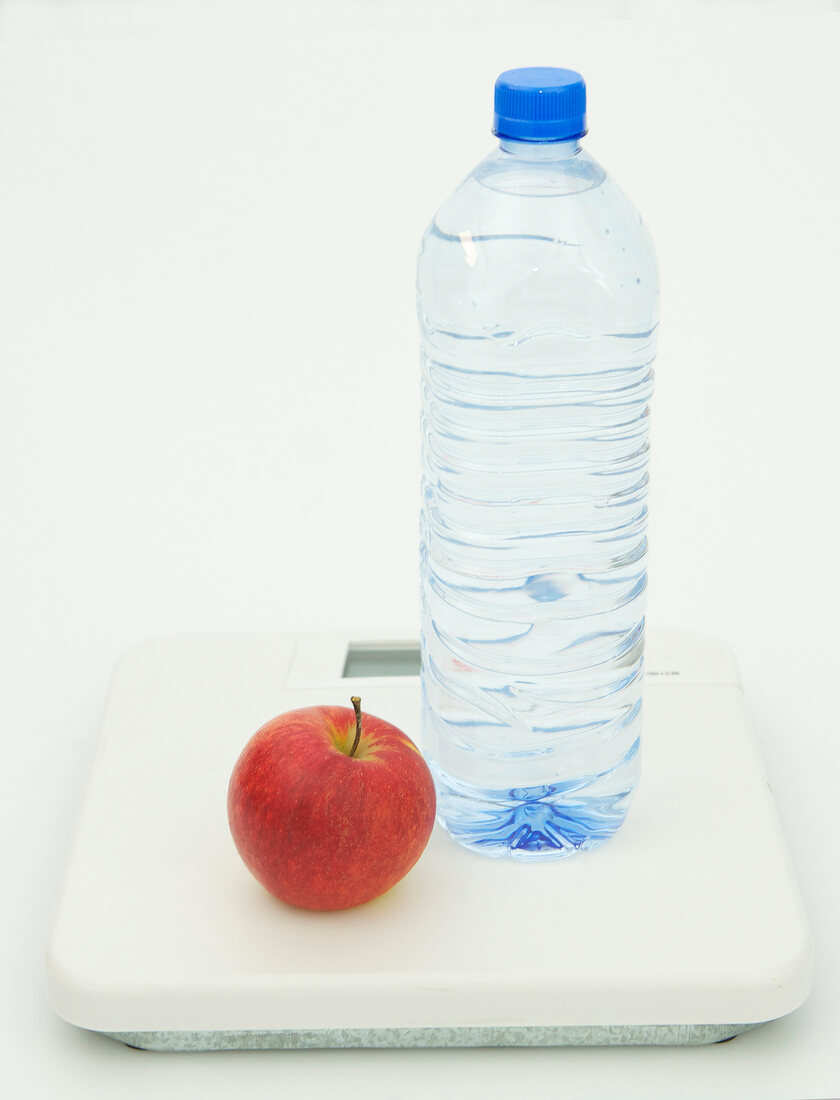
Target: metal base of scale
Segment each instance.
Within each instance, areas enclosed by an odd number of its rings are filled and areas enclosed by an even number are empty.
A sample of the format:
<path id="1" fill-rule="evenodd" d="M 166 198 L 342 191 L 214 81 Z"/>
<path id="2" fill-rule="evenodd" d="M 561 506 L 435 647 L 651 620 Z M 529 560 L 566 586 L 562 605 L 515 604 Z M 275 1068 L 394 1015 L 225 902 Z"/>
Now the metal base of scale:
<path id="1" fill-rule="evenodd" d="M 561 861 L 534 864 L 488 859 L 457 846 L 438 826 L 417 867 L 385 896 L 355 909 L 322 914 L 293 909 L 271 897 L 245 870 L 228 833 L 225 802 L 230 770 L 247 739 L 265 720 L 289 708 L 363 698 L 366 711 L 386 718 L 420 741 L 416 640 L 325 634 L 170 637 L 141 643 L 122 658 L 113 677 L 102 735 L 59 902 L 48 955 L 49 998 L 59 1015 L 74 1024 L 153 1051 L 269 1048 L 697 1044 L 721 1041 L 795 1009 L 808 995 L 811 977 L 811 938 L 730 652 L 716 641 L 680 631 L 648 632 L 642 780 L 625 826 L 603 847 Z"/>

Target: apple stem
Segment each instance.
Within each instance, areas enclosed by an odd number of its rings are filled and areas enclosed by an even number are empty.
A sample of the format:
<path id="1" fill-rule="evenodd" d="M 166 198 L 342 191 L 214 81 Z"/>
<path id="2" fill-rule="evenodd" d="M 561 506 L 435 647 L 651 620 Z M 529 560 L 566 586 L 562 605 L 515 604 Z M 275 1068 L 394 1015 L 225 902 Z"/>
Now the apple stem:
<path id="1" fill-rule="evenodd" d="M 355 696 L 350 698 L 355 711 L 356 728 L 355 731 L 355 738 L 348 756 L 353 757 L 359 745 L 361 734 L 361 701 L 360 697 Z"/>

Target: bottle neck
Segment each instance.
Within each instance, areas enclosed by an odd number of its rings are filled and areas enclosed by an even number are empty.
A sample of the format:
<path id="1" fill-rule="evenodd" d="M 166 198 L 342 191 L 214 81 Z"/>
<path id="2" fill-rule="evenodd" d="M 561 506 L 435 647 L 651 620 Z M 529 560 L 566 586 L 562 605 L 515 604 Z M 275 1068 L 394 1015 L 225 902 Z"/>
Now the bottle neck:
<path id="1" fill-rule="evenodd" d="M 567 159 L 576 155 L 581 149 L 580 138 L 574 138 L 565 140 L 545 142 L 522 141 L 504 137 L 500 141 L 500 148 L 504 153 L 523 161 L 542 162 L 549 162 Z"/>

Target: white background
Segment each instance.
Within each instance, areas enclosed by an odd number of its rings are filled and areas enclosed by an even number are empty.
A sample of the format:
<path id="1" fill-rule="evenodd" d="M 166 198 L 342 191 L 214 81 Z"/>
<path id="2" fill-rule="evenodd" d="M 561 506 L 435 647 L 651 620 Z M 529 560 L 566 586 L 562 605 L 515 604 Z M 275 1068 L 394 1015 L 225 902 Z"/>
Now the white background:
<path id="1" fill-rule="evenodd" d="M 840 1095 L 840 890 L 836 868 L 838 773 L 837 705 L 838 306 L 840 23 L 831 3 L 764 5 L 473 3 L 137 3 L 0 4 L 0 461 L 4 519 L 0 555 L 3 758 L 0 798 L 3 1079 L 17 1096 L 271 1095 L 369 1097 L 476 1096 L 821 1098 Z M 797 1013 L 717 1048 L 144 1055 L 61 1022 L 44 1000 L 43 951 L 113 661 L 135 639 L 168 632 L 412 627 L 417 621 L 418 393 L 413 287 L 416 243 L 439 202 L 489 149 L 492 82 L 502 68 L 556 63 L 583 71 L 590 90 L 590 148 L 641 209 L 658 247 L 664 295 L 653 425 L 649 623 L 715 633 L 734 647 L 816 941 L 814 993 Z"/>

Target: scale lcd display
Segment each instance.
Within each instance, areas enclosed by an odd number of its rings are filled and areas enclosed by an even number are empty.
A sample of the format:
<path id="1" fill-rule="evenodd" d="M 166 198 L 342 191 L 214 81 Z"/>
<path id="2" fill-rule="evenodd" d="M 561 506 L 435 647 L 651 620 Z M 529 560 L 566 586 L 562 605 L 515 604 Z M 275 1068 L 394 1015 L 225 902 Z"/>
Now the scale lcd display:
<path id="1" fill-rule="evenodd" d="M 341 678 L 419 676 L 421 659 L 419 646 L 385 646 L 355 645 L 351 643 L 348 648 Z"/>

